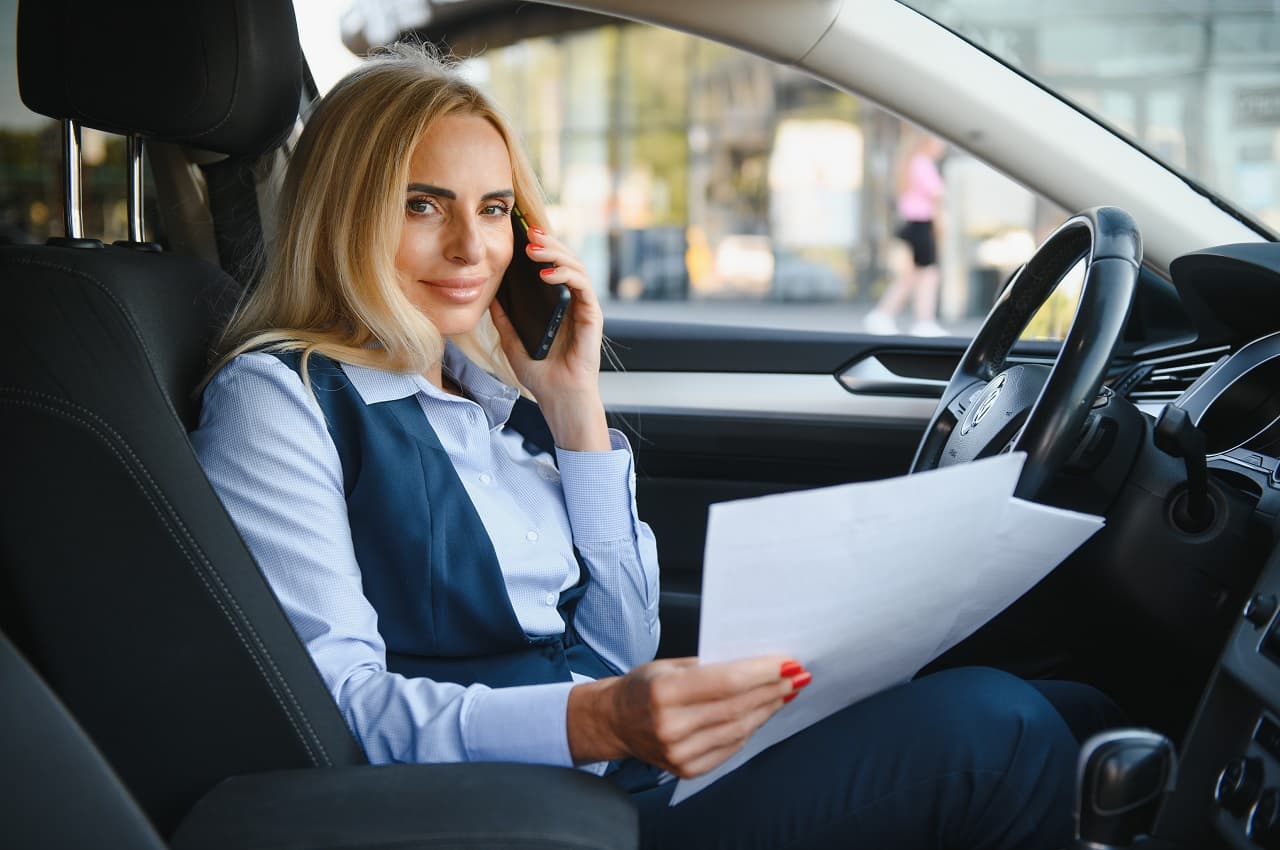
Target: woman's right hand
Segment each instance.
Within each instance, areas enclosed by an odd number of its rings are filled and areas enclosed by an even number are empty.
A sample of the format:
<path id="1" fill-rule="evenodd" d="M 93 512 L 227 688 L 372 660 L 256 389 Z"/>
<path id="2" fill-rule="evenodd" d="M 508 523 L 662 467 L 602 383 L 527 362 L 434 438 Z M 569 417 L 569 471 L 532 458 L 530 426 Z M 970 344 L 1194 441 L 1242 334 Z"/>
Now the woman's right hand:
<path id="1" fill-rule="evenodd" d="M 696 658 L 664 659 L 644 664 L 624 675 L 579 685 L 570 691 L 567 723 L 570 751 L 576 764 L 634 757 L 686 779 L 710 771 L 739 749 L 752 734 L 811 678 L 799 663 L 778 655 L 701 666 Z"/>

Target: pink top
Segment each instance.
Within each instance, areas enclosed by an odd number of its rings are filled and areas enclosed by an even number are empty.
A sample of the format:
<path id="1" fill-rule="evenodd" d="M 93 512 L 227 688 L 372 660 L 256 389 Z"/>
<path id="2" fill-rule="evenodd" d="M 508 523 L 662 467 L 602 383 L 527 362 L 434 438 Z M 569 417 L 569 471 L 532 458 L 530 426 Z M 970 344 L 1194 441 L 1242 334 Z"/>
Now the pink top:
<path id="1" fill-rule="evenodd" d="M 897 204 L 898 216 L 905 221 L 931 221 L 935 216 L 938 201 L 944 192 L 944 185 L 935 161 L 924 153 L 915 153 L 908 163 L 904 189 L 898 199 Z"/>

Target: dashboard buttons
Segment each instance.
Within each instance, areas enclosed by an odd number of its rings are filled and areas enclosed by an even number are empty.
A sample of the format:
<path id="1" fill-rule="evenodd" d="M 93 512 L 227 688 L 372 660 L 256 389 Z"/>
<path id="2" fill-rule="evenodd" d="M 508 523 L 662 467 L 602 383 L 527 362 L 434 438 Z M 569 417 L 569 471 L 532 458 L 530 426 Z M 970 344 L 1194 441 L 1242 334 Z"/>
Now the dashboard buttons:
<path id="1" fill-rule="evenodd" d="M 1229 762 L 1220 773 L 1214 792 L 1214 799 L 1226 810 L 1238 816 L 1244 815 L 1257 800 L 1263 777 L 1263 767 L 1260 759 L 1252 757 L 1240 757 Z M 1268 793 L 1277 794 L 1273 789 Z"/>
<path id="2" fill-rule="evenodd" d="M 1253 596 L 1245 606 L 1243 614 L 1244 618 L 1258 628 L 1263 628 L 1268 625 L 1277 609 L 1277 599 L 1275 595 L 1259 593 Z"/>
<path id="3" fill-rule="evenodd" d="M 1264 790 L 1258 800 L 1250 810 L 1245 825 L 1245 834 L 1253 841 L 1270 850 L 1280 847 L 1280 792 L 1273 788 Z"/>

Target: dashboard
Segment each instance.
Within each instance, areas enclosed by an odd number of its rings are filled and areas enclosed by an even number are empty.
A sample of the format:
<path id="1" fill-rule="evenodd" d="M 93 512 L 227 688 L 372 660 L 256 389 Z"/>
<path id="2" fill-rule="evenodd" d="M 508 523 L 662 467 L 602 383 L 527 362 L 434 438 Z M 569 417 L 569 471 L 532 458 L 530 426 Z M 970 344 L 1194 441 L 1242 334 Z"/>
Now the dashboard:
<path id="1" fill-rule="evenodd" d="M 1205 435 L 1207 452 L 1216 468 L 1244 475 L 1253 485 L 1260 500 L 1259 510 L 1270 516 L 1276 515 L 1280 506 L 1280 393 L 1280 333 L 1273 333 L 1247 343 L 1231 354 L 1221 358 L 1186 391 L 1178 402 Z"/>
<path id="2" fill-rule="evenodd" d="M 1195 322 L 1200 344 L 1217 347 L 1199 351 L 1201 373 L 1175 400 L 1204 436 L 1209 475 L 1216 485 L 1240 497 L 1253 526 L 1262 528 L 1271 546 L 1280 516 L 1280 331 L 1280 244 L 1266 244 L 1217 247 L 1178 258 L 1171 266 L 1173 283 Z M 1240 605 L 1181 747 L 1177 786 L 1161 809 L 1152 835 L 1178 847 L 1222 846 L 1244 850 L 1280 847 L 1280 616 L 1280 546 L 1275 546 Z M 1205 369 L 1206 350 L 1214 353 Z"/>

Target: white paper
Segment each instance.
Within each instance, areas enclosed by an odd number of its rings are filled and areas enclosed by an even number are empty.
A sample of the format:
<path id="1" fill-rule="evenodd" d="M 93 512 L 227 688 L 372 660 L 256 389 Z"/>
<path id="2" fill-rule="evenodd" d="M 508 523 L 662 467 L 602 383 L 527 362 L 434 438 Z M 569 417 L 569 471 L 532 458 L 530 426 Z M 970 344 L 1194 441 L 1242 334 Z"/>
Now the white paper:
<path id="1" fill-rule="evenodd" d="M 702 588 L 699 657 L 705 664 L 776 653 L 797 659 L 813 674 L 812 684 L 761 727 L 738 753 L 707 775 L 678 782 L 670 804 L 679 803 L 767 748 L 844 707 L 911 678 L 923 666 L 1017 599 L 1102 526 L 1101 518 L 1030 503 L 1011 497 L 1026 455 L 1010 454 L 911 476 L 714 504 L 709 516 Z"/>

